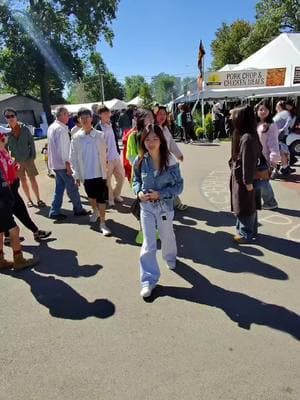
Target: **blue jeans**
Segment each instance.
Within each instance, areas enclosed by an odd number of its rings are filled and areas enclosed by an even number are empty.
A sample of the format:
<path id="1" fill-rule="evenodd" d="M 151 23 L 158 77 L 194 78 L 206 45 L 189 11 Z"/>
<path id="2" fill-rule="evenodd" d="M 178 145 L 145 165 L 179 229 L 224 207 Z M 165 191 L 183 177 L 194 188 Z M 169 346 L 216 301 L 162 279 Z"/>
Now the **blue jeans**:
<path id="1" fill-rule="evenodd" d="M 173 266 L 176 264 L 177 248 L 175 236 L 173 228 L 173 223 L 174 211 L 169 211 L 162 202 L 141 202 L 141 222 L 144 238 L 140 256 L 140 279 L 142 286 L 154 285 L 158 282 L 160 275 L 160 271 L 156 257 L 157 247 L 156 229 L 158 229 L 161 241 L 162 253 L 163 258 L 166 263 Z"/>
<path id="2" fill-rule="evenodd" d="M 254 182 L 254 188 L 256 189 L 260 189 L 261 195 L 263 199 L 263 205 L 266 206 L 271 206 L 269 207 L 277 206 L 277 202 L 271 185 L 269 180 L 257 180 L 255 181 Z"/>
<path id="3" fill-rule="evenodd" d="M 237 231 L 240 236 L 248 240 L 250 240 L 256 237 L 257 236 L 258 226 L 257 211 L 254 211 L 256 212 L 248 216 L 241 216 L 237 217 L 236 226 Z"/>
<path id="4" fill-rule="evenodd" d="M 49 217 L 51 217 L 60 214 L 60 210 L 62 205 L 65 188 L 69 197 L 73 205 L 74 214 L 75 213 L 81 212 L 83 209 L 81 202 L 79 193 L 78 188 L 76 185 L 73 177 L 68 175 L 66 169 L 62 170 L 54 170 L 55 174 L 55 191 L 53 201 L 49 213 Z"/>

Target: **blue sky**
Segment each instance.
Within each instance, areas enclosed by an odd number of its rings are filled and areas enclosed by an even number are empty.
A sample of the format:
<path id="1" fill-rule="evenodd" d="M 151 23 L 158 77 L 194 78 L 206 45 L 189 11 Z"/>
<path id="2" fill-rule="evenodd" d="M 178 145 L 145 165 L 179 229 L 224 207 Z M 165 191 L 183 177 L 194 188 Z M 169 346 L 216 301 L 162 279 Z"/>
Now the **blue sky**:
<path id="1" fill-rule="evenodd" d="M 206 52 L 205 63 L 208 67 L 211 61 L 210 44 L 222 22 L 231 23 L 239 18 L 254 21 L 256 0 L 214 0 L 210 1 L 196 0 L 121 0 L 115 21 L 113 21 L 112 27 L 115 35 L 112 49 L 103 41 L 99 43 L 98 47 L 109 70 L 115 74 L 120 82 L 124 82 L 124 77 L 137 74 L 145 76 L 148 81 L 152 76 L 162 72 L 183 77 L 188 76 L 194 76 L 198 73 L 196 64 L 199 41 L 203 40 Z"/>

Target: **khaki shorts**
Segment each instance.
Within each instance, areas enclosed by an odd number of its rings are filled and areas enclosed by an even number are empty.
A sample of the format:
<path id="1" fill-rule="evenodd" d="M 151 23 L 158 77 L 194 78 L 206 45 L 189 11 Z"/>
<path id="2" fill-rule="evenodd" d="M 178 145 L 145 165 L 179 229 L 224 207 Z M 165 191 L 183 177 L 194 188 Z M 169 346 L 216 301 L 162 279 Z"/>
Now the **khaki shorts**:
<path id="1" fill-rule="evenodd" d="M 30 178 L 38 175 L 38 171 L 35 165 L 35 163 L 33 159 L 30 159 L 30 160 L 19 162 L 20 166 L 20 170 L 19 168 L 18 173 L 19 178 L 24 178 L 26 172 L 26 175 Z"/>

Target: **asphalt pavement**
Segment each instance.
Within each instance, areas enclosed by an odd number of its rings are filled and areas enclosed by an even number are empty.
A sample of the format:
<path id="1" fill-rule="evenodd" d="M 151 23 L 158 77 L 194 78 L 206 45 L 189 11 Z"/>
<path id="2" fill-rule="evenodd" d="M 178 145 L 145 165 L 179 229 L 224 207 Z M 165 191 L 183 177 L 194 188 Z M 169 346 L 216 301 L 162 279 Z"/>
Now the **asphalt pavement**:
<path id="1" fill-rule="evenodd" d="M 190 206 L 188 210 L 176 213 L 175 226 L 178 248 L 178 265 L 174 272 L 166 269 L 159 254 L 161 280 L 150 301 L 145 302 L 140 297 L 138 258 L 140 249 L 135 243 L 137 224 L 129 212 L 133 196 L 127 183 L 124 188 L 125 203 L 107 213 L 108 224 L 114 234 L 111 238 L 103 237 L 94 226 L 90 226 L 87 217 L 74 217 L 66 195 L 63 206 L 68 217 L 64 223 L 55 223 L 47 218 L 55 181 L 46 176 L 45 166 L 38 150 L 39 180 L 42 198 L 49 205 L 44 209 L 33 208 L 29 210 L 40 229 L 52 229 L 52 237 L 40 245 L 34 242 L 31 233 L 22 226 L 25 252 L 40 256 L 40 265 L 22 272 L 9 272 L 0 275 L 0 400 L 116 400 L 286 400 L 300 400 L 300 298 L 299 293 L 300 269 L 300 162 L 292 179 L 272 182 L 280 208 L 276 211 L 259 211 L 260 237 L 256 244 L 239 246 L 233 243 L 234 219 L 230 212 L 228 185 L 230 143 L 207 145 L 180 145 L 185 157 L 182 167 L 185 184 L 182 201 Z M 82 203 L 88 208 L 87 200 L 81 187 Z M 43 140 L 36 144 L 39 150 Z"/>

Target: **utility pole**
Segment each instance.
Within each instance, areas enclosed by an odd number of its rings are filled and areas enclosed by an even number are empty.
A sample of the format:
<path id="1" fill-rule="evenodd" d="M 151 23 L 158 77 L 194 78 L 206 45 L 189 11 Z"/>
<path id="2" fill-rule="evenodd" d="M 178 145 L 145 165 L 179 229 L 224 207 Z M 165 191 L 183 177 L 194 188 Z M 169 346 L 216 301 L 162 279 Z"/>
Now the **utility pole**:
<path id="1" fill-rule="evenodd" d="M 104 104 L 105 98 L 104 88 L 103 79 L 103 75 L 100 71 L 100 76 L 101 90 L 102 100 L 102 104 Z"/>

